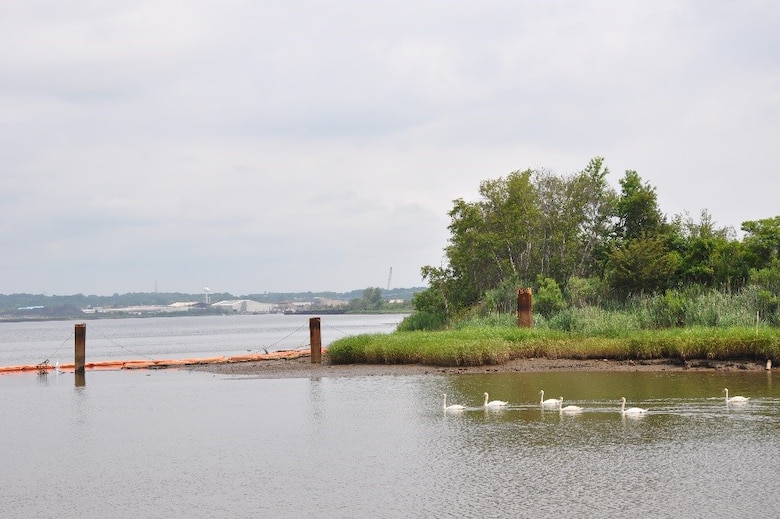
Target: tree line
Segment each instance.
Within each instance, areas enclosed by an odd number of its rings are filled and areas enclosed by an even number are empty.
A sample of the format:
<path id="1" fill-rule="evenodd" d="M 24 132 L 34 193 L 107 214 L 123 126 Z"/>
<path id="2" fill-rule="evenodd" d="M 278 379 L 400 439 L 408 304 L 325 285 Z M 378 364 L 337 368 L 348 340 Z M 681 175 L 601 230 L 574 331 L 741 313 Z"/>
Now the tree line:
<path id="1" fill-rule="evenodd" d="M 565 175 L 529 169 L 479 183 L 479 200 L 470 202 L 457 198 L 448 214 L 450 237 L 444 251 L 446 262 L 440 266 L 422 266 L 421 273 L 430 288 L 414 296 L 415 313 L 407 324 L 411 329 L 439 327 L 474 312 L 513 312 L 517 287 L 533 287 L 536 309 L 546 315 L 572 307 L 621 308 L 640 297 L 712 291 L 734 294 L 749 287 L 755 292 L 757 308 L 768 321 L 777 324 L 778 296 L 780 292 L 780 216 L 742 223 L 740 239 L 733 228 L 716 226 L 708 210 L 702 210 L 696 219 L 686 213 L 668 218 L 659 208 L 656 188 L 645 182 L 635 170 L 624 171 L 617 191 L 606 182 L 609 172 L 602 157 L 595 157 L 578 174 Z"/>
<path id="2" fill-rule="evenodd" d="M 204 301 L 204 294 L 193 294 L 174 292 L 140 292 L 122 294 L 116 293 L 110 296 L 76 294 L 72 295 L 53 295 L 20 293 L 12 294 L 0 294 L 0 319 L 29 318 L 55 319 L 60 318 L 80 318 L 84 316 L 82 309 L 93 308 L 115 308 L 133 306 L 156 305 L 164 306 L 179 302 Z M 358 289 L 347 292 L 298 292 L 250 294 L 237 296 L 226 292 L 211 292 L 209 296 L 211 302 L 226 300 L 247 299 L 272 304 L 279 304 L 287 302 L 310 302 L 317 298 L 338 299 L 348 302 L 346 310 L 352 312 L 387 311 L 411 311 L 411 301 L 415 293 L 424 290 L 425 286 L 408 288 L 396 287 L 383 290 L 376 287 L 370 287 L 362 290 Z M 401 300 L 405 303 L 388 303 L 392 300 Z"/>

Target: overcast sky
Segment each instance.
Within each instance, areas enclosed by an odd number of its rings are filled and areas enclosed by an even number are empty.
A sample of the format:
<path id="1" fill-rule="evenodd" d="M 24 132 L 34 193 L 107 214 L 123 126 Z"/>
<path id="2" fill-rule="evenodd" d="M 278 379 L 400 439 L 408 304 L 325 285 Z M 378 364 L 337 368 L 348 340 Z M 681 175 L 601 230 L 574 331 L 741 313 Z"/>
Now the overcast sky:
<path id="1" fill-rule="evenodd" d="M 387 1 L 129 0 L 121 1 L 5 0 L 0 5 L 0 245 L 0 293 L 98 294 L 157 291 L 199 293 L 203 288 L 236 294 L 386 288 L 392 266 L 391 287 L 421 286 L 420 266 L 442 264 L 453 199 L 477 200 L 479 182 L 533 167 L 567 175 L 583 169 L 593 156 L 604 156 L 613 187 L 629 168 L 656 188 L 662 211 L 669 216 L 708 209 L 717 225 L 738 228 L 743 221 L 780 215 L 780 1 L 726 1 Z"/>

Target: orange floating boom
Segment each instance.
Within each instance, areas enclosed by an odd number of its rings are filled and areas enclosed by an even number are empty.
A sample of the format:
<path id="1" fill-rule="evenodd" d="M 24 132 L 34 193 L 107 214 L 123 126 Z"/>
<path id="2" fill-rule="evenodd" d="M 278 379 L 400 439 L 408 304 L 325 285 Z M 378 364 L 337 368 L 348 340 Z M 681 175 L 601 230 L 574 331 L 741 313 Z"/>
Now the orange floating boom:
<path id="1" fill-rule="evenodd" d="M 220 364 L 263 361 L 285 359 L 295 359 L 310 356 L 310 352 L 303 350 L 280 350 L 274 352 L 259 354 L 238 355 L 227 357 L 223 356 L 202 358 L 172 359 L 158 360 L 114 360 L 85 363 L 85 369 L 94 370 L 147 369 L 158 369 L 174 367 L 209 364 Z M 31 371 L 52 371 L 56 367 L 48 364 L 34 365 L 0 366 L 0 374 L 7 373 L 17 373 Z M 60 371 L 72 371 L 76 368 L 74 363 L 67 363 L 59 366 Z"/>

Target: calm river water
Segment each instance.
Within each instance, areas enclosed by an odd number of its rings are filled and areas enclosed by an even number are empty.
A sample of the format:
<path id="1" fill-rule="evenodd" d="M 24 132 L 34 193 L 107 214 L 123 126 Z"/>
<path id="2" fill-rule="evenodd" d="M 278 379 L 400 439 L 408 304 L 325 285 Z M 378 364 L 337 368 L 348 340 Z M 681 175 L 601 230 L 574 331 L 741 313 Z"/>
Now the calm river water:
<path id="1" fill-rule="evenodd" d="M 206 316 L 86 320 L 86 362 L 108 360 L 179 359 L 237 355 L 287 349 L 309 349 L 309 321 L 312 316 L 302 315 L 264 314 L 258 315 Z M 16 322 L 0 323 L 0 366 L 23 365 L 36 365 L 48 359 L 52 365 L 58 362 L 74 362 L 74 334 L 75 322 L 52 321 L 48 322 Z M 392 332 L 405 315 L 400 314 L 368 315 L 343 315 L 321 315 L 321 339 L 323 347 L 342 337 L 360 334 Z"/>
<path id="2" fill-rule="evenodd" d="M 686 373 L 577 373 L 571 372 L 282 379 L 236 377 L 174 370 L 86 372 L 86 385 L 76 388 L 73 373 L 0 375 L 0 441 L 3 458 L 0 473 L 0 513 L 4 517 L 100 518 L 107 517 L 646 517 L 777 517 L 780 509 L 780 393 L 770 372 Z M 538 390 L 585 409 L 574 416 L 540 408 Z M 620 412 L 620 397 L 649 410 L 642 418 L 623 417 Z M 488 412 L 480 407 L 485 390 L 494 398 L 510 401 L 506 409 Z M 727 406 L 721 391 L 752 397 L 746 406 Z M 455 414 L 442 411 L 441 393 L 468 409 Z M 196 326 L 176 318 L 170 318 L 170 326 Z M 89 352 L 92 323 L 88 321 L 87 342 Z M 242 335 L 226 327 L 226 337 Z"/>

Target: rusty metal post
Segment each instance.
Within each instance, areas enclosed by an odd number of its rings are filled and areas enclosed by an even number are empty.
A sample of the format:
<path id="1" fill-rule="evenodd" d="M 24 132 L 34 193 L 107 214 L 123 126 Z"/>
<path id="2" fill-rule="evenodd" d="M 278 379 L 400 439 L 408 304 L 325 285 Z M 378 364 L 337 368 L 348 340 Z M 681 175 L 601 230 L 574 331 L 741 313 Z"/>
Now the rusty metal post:
<path id="1" fill-rule="evenodd" d="M 529 328 L 533 326 L 532 307 L 532 288 L 520 288 L 517 293 L 517 321 L 518 327 Z"/>
<path id="2" fill-rule="evenodd" d="M 321 323 L 319 317 L 314 317 L 309 319 L 311 356 L 311 363 L 321 363 Z"/>
<path id="3" fill-rule="evenodd" d="M 85 370 L 85 356 L 86 334 L 86 323 L 75 324 L 75 373 L 83 375 Z"/>

